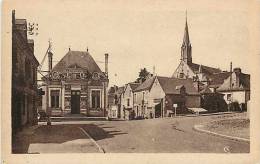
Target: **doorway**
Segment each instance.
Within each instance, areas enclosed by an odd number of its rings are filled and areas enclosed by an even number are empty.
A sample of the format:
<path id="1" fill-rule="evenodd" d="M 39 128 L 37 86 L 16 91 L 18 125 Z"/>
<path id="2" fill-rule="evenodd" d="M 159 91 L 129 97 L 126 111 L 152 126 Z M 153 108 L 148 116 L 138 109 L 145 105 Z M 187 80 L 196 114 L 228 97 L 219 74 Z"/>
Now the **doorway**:
<path id="1" fill-rule="evenodd" d="M 158 118 L 162 116 L 162 103 L 160 102 L 159 104 L 155 105 L 155 118 Z"/>
<path id="2" fill-rule="evenodd" d="M 71 93 L 71 114 L 79 114 L 80 112 L 80 91 L 78 90 L 72 90 Z"/>

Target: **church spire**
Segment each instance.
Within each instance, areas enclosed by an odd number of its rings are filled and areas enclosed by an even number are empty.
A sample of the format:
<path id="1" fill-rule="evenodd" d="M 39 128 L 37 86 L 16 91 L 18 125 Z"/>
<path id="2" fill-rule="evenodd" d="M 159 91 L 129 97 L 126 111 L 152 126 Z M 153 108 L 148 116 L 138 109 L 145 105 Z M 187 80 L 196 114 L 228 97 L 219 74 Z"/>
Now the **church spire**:
<path id="1" fill-rule="evenodd" d="M 186 13 L 186 17 L 185 28 L 184 33 L 183 44 L 188 45 L 190 44 L 189 35 L 188 29 L 187 16 L 187 10 Z"/>
<path id="2" fill-rule="evenodd" d="M 192 63 L 192 49 L 189 37 L 188 27 L 187 18 L 187 12 L 186 10 L 186 14 L 185 27 L 183 41 L 181 49 L 181 61 L 182 59 L 185 63 L 189 64 Z"/>

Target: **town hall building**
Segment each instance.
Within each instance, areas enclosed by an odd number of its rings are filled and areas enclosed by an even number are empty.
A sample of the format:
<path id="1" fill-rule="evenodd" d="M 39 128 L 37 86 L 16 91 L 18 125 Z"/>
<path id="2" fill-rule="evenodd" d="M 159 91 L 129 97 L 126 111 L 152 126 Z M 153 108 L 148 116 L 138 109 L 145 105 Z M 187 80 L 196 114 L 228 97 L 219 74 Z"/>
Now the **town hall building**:
<path id="1" fill-rule="evenodd" d="M 107 99 L 108 75 L 108 54 L 105 54 L 105 72 L 102 72 L 88 51 L 73 51 L 69 49 L 66 55 L 52 68 L 52 54 L 53 53 L 49 52 L 49 67 L 50 73 L 43 78 L 45 85 L 43 88 L 45 94 L 42 99 L 42 109 L 46 111 L 47 115 L 52 116 L 57 115 L 61 116 L 73 114 L 81 114 L 85 115 L 89 117 L 105 117 L 107 114 L 106 108 L 107 106 Z"/>

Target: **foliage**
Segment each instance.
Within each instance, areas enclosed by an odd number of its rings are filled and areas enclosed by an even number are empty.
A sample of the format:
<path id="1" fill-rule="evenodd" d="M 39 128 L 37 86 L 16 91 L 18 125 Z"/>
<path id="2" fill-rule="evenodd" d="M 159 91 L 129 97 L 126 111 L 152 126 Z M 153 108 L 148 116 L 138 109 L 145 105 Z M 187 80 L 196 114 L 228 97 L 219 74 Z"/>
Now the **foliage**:
<path id="1" fill-rule="evenodd" d="M 144 68 L 140 70 L 138 78 L 137 77 L 136 82 L 141 82 L 139 81 L 144 82 L 145 81 L 150 73 L 151 72 L 148 72 L 146 68 Z"/>

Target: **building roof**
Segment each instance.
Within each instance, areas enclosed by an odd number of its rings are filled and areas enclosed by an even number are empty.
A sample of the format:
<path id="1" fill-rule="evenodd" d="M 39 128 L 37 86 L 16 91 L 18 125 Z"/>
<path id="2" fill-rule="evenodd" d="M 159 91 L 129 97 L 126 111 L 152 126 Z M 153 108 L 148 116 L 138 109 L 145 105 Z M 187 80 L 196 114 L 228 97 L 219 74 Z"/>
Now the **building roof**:
<path id="1" fill-rule="evenodd" d="M 194 73 L 199 73 L 199 69 L 201 69 L 202 73 L 204 73 L 208 75 L 215 74 L 213 73 L 218 73 L 222 72 L 220 69 L 216 68 L 203 65 L 201 65 L 194 63 L 190 63 L 188 64 L 191 69 L 192 69 Z"/>
<path id="2" fill-rule="evenodd" d="M 167 94 L 180 94 L 180 86 L 184 86 L 187 94 L 192 94 L 196 95 L 199 94 L 195 87 L 194 87 L 192 79 L 185 79 L 173 78 L 158 76 L 157 78 L 162 88 L 166 95 Z"/>
<path id="3" fill-rule="evenodd" d="M 76 65 L 80 67 L 89 71 L 90 73 L 97 72 L 101 73 L 102 72 L 101 70 L 92 57 L 88 52 L 80 51 L 70 51 L 72 50 L 68 51 L 66 55 L 54 66 L 53 71 L 57 71 L 59 72 L 63 71 L 67 68 L 73 65 Z"/>
<path id="4" fill-rule="evenodd" d="M 210 83 L 210 87 L 218 87 L 224 83 L 224 80 L 228 78 L 231 74 L 231 72 L 222 72 L 220 73 L 216 73 L 209 76 Z"/>
<path id="5" fill-rule="evenodd" d="M 155 76 L 152 77 L 148 78 L 150 79 L 147 79 L 142 83 L 135 89 L 134 88 L 134 92 L 142 91 L 146 90 L 150 90 L 152 86 L 155 79 Z"/>
<path id="6" fill-rule="evenodd" d="M 230 77 L 231 77 L 230 75 L 218 89 L 217 87 L 217 91 L 237 91 L 250 90 L 250 76 L 249 74 L 239 73 L 241 74 L 237 75 L 239 79 L 239 85 L 237 86 L 232 86 L 231 88 L 230 83 Z"/>
<path id="7" fill-rule="evenodd" d="M 141 84 L 139 83 L 129 83 L 131 89 L 134 90 Z"/>
<path id="8" fill-rule="evenodd" d="M 198 94 L 198 93 L 195 87 L 194 87 L 192 79 L 184 79 L 174 78 L 159 76 L 154 76 L 148 79 L 139 86 L 134 90 L 136 92 L 146 90 L 150 90 L 156 78 L 157 78 L 162 88 L 166 95 L 167 94 L 180 94 L 180 86 L 184 86 L 188 94 Z"/>

